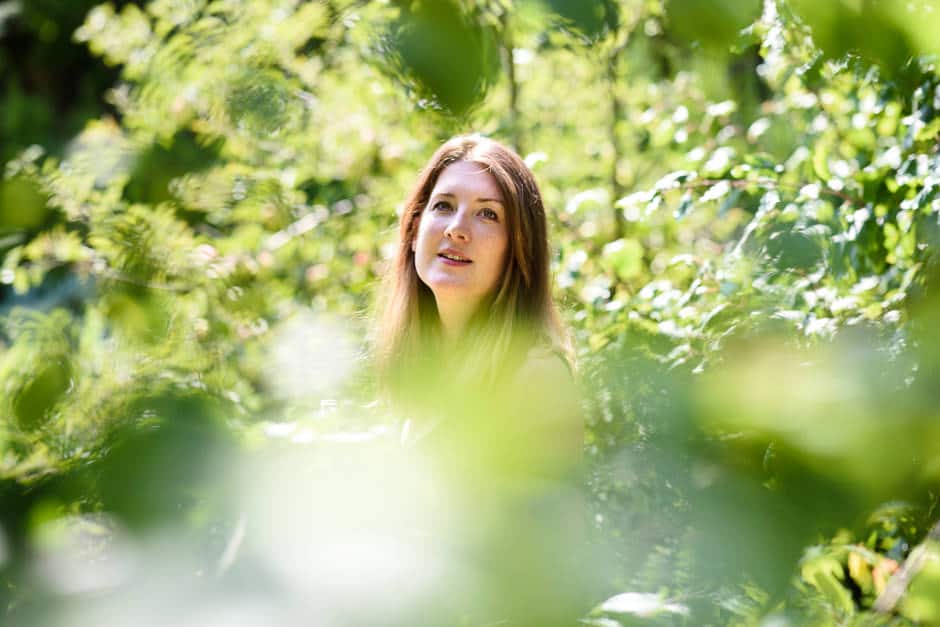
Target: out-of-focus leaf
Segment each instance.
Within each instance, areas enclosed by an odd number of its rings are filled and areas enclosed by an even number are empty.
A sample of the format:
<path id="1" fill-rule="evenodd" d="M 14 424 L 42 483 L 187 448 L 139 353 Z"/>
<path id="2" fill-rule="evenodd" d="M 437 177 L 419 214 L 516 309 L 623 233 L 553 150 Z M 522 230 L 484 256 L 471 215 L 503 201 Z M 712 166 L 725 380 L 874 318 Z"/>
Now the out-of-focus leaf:
<path id="1" fill-rule="evenodd" d="M 40 226 L 45 222 L 49 212 L 46 196 L 41 191 L 35 181 L 20 176 L 5 180 L 0 180 L 0 233 L 8 229 L 34 229 Z"/>
<path id="2" fill-rule="evenodd" d="M 821 238 L 812 229 L 789 229 L 783 228 L 771 234 L 766 242 L 766 253 L 775 265 L 781 269 L 797 269 L 806 270 L 814 267 L 823 259 L 824 251 L 821 242 Z"/>
<path id="3" fill-rule="evenodd" d="M 824 552 L 820 554 L 812 554 L 805 558 L 801 566 L 801 575 L 804 580 L 815 587 L 840 611 L 848 615 L 854 614 L 855 606 L 850 593 L 843 583 L 846 575 L 842 563 L 833 555 Z"/>
<path id="4" fill-rule="evenodd" d="M 207 491 L 227 452 L 231 452 L 232 437 L 224 428 L 226 404 L 201 393 L 170 391 L 164 394 L 140 399 L 126 408 L 130 414 L 125 422 L 111 435 L 107 454 L 93 470 L 97 476 L 104 509 L 119 516 L 122 521 L 139 530 L 167 523 L 205 499 L 211 499 L 213 494 Z"/>
<path id="5" fill-rule="evenodd" d="M 498 69 L 498 54 L 491 31 L 465 13 L 457 2 L 450 0 L 436 0 L 432 2 L 418 2 L 406 0 L 399 19 L 394 26 L 391 36 L 395 54 L 399 56 L 403 71 L 415 80 L 424 94 L 454 114 L 462 114 L 483 98 Z"/>
<path id="6" fill-rule="evenodd" d="M 618 19 L 617 5 L 609 0 L 543 0 L 550 10 L 562 18 L 567 23 L 590 40 L 598 39 L 605 31 L 611 31 L 617 29 Z"/>
<path id="7" fill-rule="evenodd" d="M 934 540 L 930 540 L 922 548 L 925 552 L 924 562 L 920 569 L 915 575 L 901 604 L 901 613 L 908 618 L 923 624 L 934 624 L 940 622 L 940 543 Z"/>
<path id="8" fill-rule="evenodd" d="M 296 89 L 292 86 L 282 72 L 269 69 L 254 68 L 241 70 L 230 82 L 230 90 L 226 97 L 227 111 L 231 125 L 240 131 L 262 138 L 276 137 L 290 130 L 297 124 L 302 113 L 303 103 Z"/>
<path id="9" fill-rule="evenodd" d="M 170 184 L 174 180 L 187 174 L 193 175 L 209 167 L 217 155 L 217 146 L 202 146 L 196 143 L 191 133 L 180 133 L 174 136 L 168 146 L 154 144 L 137 158 L 123 194 L 131 203 L 146 203 L 157 205 L 172 199 Z M 253 115 L 260 114 L 254 111 Z"/>
<path id="10" fill-rule="evenodd" d="M 5 408 L 11 413 L 16 425 L 25 431 L 30 431 L 42 426 L 51 418 L 51 414 L 73 383 L 73 366 L 70 354 L 72 349 L 71 322 L 70 316 L 63 310 L 59 309 L 47 314 L 24 310 L 16 310 L 6 322 L 9 334 L 13 341 L 9 349 L 0 354 L 0 374 L 5 380 L 5 398 L 0 398 L 0 408 Z"/>
<path id="11" fill-rule="evenodd" d="M 707 48 L 716 51 L 727 51 L 728 47 L 735 41 L 740 31 L 752 23 L 761 13 L 761 2 L 757 0 L 717 0 L 710 2 L 704 2 L 697 0 L 667 0 L 666 9 L 670 28 L 677 36 L 690 42 L 697 41 Z"/>
<path id="12" fill-rule="evenodd" d="M 694 207 L 694 200 L 691 193 L 686 193 L 681 198 L 674 212 L 674 217 L 677 219 L 681 219 Z"/>
<path id="13" fill-rule="evenodd" d="M 604 246 L 603 255 L 606 263 L 610 265 L 621 280 L 629 280 L 639 275 L 642 270 L 644 249 L 641 243 L 633 239 L 619 239 Z"/>
<path id="14" fill-rule="evenodd" d="M 71 384 L 72 369 L 67 362 L 53 362 L 47 364 L 37 372 L 33 373 L 31 379 L 13 396 L 13 411 L 19 427 L 27 430 L 34 429 L 39 426 L 48 418 L 49 412 Z"/>
<path id="15" fill-rule="evenodd" d="M 923 0 L 900 4 L 884 0 L 834 0 L 830 2 L 816 2 L 812 0 L 793 0 L 792 7 L 811 28 L 814 39 L 830 58 L 837 58 L 852 53 L 879 64 L 886 74 L 897 75 L 912 56 L 937 53 L 937 35 L 940 31 L 940 16 L 936 13 L 940 7 L 935 0 Z"/>

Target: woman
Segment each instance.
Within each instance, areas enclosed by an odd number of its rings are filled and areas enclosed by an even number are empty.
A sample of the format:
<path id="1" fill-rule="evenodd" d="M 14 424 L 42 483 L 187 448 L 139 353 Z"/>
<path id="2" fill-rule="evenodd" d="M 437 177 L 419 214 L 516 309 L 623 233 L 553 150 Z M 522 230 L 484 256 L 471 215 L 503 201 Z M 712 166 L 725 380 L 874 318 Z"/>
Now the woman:
<path id="1" fill-rule="evenodd" d="M 578 537 L 581 508 L 575 485 L 582 444 L 582 425 L 572 374 L 569 343 L 552 300 L 545 210 L 533 174 L 518 155 L 498 142 L 476 135 L 451 138 L 436 151 L 418 178 L 401 215 L 398 253 L 388 277 L 377 347 L 380 382 L 393 403 L 409 417 L 402 437 L 430 454 L 434 461 L 432 475 L 446 486 L 441 507 L 447 519 L 461 521 L 453 533 L 476 573 L 455 575 L 453 588 L 478 590 L 478 596 L 457 601 L 456 614 L 471 608 L 480 615 L 510 620 L 509 625 L 572 625 L 581 608 Z"/>
<path id="2" fill-rule="evenodd" d="M 424 432 L 438 423 L 445 413 L 516 414 L 510 426 L 503 422 L 501 429 L 525 428 L 529 436 L 543 439 L 541 451 L 577 458 L 581 448 L 581 425 L 571 373 L 571 348 L 552 299 L 545 211 L 534 176 L 519 156 L 499 142 L 477 135 L 453 137 L 438 149 L 423 170 L 401 213 L 399 251 L 387 280 L 384 308 L 377 344 L 379 375 L 384 389 L 395 402 L 421 418 Z"/>

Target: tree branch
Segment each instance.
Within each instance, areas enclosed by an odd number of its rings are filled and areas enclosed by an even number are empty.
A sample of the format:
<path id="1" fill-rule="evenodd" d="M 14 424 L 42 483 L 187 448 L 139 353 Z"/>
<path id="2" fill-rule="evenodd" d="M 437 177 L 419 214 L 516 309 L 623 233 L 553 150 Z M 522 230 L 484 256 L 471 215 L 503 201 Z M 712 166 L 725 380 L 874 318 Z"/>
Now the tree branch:
<path id="1" fill-rule="evenodd" d="M 921 569 L 928 558 L 929 552 L 928 543 L 931 541 L 940 542 L 940 521 L 938 521 L 931 530 L 924 541 L 913 549 L 899 570 L 891 577 L 885 589 L 876 600 L 872 607 L 874 611 L 885 614 L 890 614 L 894 612 L 897 605 L 907 591 L 913 579 Z"/>

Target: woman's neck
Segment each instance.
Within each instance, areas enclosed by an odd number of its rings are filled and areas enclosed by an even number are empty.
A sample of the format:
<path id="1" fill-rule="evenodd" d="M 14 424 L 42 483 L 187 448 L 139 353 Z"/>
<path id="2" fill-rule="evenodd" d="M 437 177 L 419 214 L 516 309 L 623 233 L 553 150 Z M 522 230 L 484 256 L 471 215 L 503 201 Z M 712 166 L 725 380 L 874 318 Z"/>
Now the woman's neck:
<path id="1" fill-rule="evenodd" d="M 468 307 L 466 302 L 456 302 L 444 300 L 437 300 L 437 307 L 441 328 L 442 338 L 447 345 L 454 345 L 459 343 L 467 330 L 475 312 L 472 307 Z"/>

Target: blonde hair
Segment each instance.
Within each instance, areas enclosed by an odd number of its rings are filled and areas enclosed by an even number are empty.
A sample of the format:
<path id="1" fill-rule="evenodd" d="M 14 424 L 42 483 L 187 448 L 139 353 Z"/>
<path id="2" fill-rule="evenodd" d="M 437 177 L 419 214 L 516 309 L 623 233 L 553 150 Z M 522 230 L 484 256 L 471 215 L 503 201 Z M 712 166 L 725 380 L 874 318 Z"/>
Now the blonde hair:
<path id="1" fill-rule="evenodd" d="M 572 356 L 570 342 L 558 315 L 551 293 L 550 260 L 545 211 L 533 173 L 515 152 L 498 142 L 479 135 L 467 135 L 451 138 L 437 150 L 422 171 L 404 206 L 400 219 L 397 255 L 386 276 L 375 345 L 379 377 L 384 386 L 396 387 L 403 377 L 416 376 L 424 360 L 435 357 L 440 346 L 440 324 L 432 291 L 418 278 L 412 246 L 422 213 L 442 172 L 453 163 L 464 161 L 482 165 L 496 182 L 504 201 L 509 247 L 506 265 L 494 295 L 478 311 L 469 328 L 459 367 L 467 373 L 489 383 L 516 365 L 532 347 L 540 344 L 561 352 L 570 365 Z"/>

